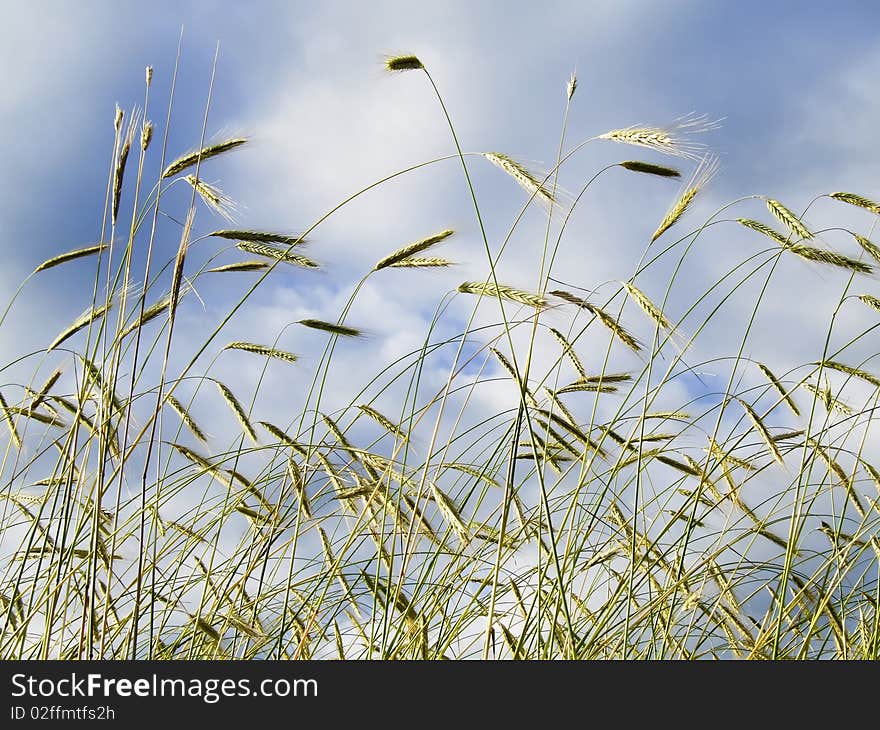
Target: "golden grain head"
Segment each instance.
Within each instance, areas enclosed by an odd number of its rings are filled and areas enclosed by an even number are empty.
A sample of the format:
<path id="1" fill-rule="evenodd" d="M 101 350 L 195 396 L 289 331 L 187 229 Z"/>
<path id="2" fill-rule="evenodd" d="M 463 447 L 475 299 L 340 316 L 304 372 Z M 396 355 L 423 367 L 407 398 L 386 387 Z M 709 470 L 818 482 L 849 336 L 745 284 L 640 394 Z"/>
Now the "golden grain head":
<path id="1" fill-rule="evenodd" d="M 830 193 L 831 198 L 851 205 L 865 209 L 875 214 L 880 215 L 880 204 L 855 193 L 841 192 Z"/>
<path id="2" fill-rule="evenodd" d="M 705 156 L 706 145 L 695 141 L 691 136 L 716 129 L 720 126 L 720 120 L 711 120 L 708 116 L 691 113 L 680 118 L 668 126 L 659 127 L 643 125 L 635 125 L 620 129 L 612 130 L 599 136 L 599 138 L 656 150 L 665 154 L 683 157 L 688 159 L 699 160 Z"/>
<path id="3" fill-rule="evenodd" d="M 465 282 L 458 286 L 458 292 L 481 296 L 498 298 L 541 309 L 547 306 L 548 302 L 543 296 L 505 285 L 482 282 Z"/>
<path id="4" fill-rule="evenodd" d="M 673 204 L 658 227 L 652 235 L 651 242 L 655 241 L 681 218 L 697 196 L 708 184 L 718 171 L 719 165 L 718 159 L 713 156 L 706 156 L 701 161 L 684 187 L 678 198 Z"/>

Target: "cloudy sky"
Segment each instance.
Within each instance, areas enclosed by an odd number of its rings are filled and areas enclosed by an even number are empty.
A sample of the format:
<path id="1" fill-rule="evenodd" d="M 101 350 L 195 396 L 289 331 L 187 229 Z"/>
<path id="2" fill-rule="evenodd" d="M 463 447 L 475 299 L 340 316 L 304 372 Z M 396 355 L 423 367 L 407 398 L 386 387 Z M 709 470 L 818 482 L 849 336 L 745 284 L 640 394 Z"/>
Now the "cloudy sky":
<path id="1" fill-rule="evenodd" d="M 681 0 L 394 2 L 186 2 L 73 2 L 0 0 L 0 226 L 2 307 L 34 266 L 53 255 L 99 241 L 115 106 L 143 108 L 145 65 L 155 68 L 147 115 L 157 126 L 145 173 L 155 180 L 178 38 L 183 27 L 180 68 L 168 142 L 169 158 L 198 146 L 215 49 L 220 51 L 207 129 L 209 138 L 244 134 L 249 145 L 203 165 L 202 178 L 219 186 L 238 203 L 237 227 L 301 232 L 352 193 L 396 171 L 456 152 L 446 122 L 427 79 L 421 73 L 387 74 L 381 65 L 387 54 L 416 53 L 432 73 L 466 152 L 503 151 L 537 170 L 549 170 L 557 157 L 569 75 L 576 70 L 579 84 L 568 115 L 565 149 L 614 128 L 666 124 L 691 112 L 724 122 L 698 139 L 720 158 L 720 171 L 661 245 L 693 230 L 726 203 L 762 193 L 801 213 L 813 230 L 847 226 L 870 237 L 874 220 L 866 213 L 816 196 L 842 189 L 880 200 L 877 80 L 880 76 L 880 7 L 873 1 L 835 3 Z M 326 338 L 290 325 L 305 316 L 335 321 L 359 279 L 381 258 L 400 246 L 449 227 L 457 231 L 440 254 L 460 263 L 452 271 L 379 271 L 360 291 L 348 322 L 369 332 L 367 341 L 339 344 L 325 409 L 339 407 L 385 365 L 422 345 L 439 301 L 465 280 L 487 276 L 486 253 L 459 163 L 454 159 L 426 166 L 355 199 L 312 232 L 309 253 L 323 269 L 274 271 L 245 308 L 230 320 L 201 363 L 205 369 L 226 341 L 240 339 L 279 346 L 303 355 L 296 367 L 273 362 L 257 397 L 258 417 L 287 426 L 294 418 Z M 737 288 L 685 356 L 705 377 L 675 380 L 660 408 L 673 408 L 726 386 L 730 363 L 712 359 L 736 354 L 764 278 L 718 290 L 685 318 L 689 306 L 736 265 L 776 245 L 729 220 L 747 216 L 778 226 L 760 199 L 748 199 L 721 214 L 682 261 L 680 247 L 635 280 L 688 335 L 696 332 L 724 292 Z M 678 183 L 614 169 L 602 175 L 577 206 L 561 240 L 552 273 L 562 287 L 610 296 L 633 272 L 653 232 L 680 190 Z M 828 325 L 849 277 L 840 272 L 784 256 L 769 284 L 743 352 L 781 374 L 821 358 Z M 2 363 L 46 345 L 92 299 L 90 261 L 46 271 L 28 284 L 0 328 Z M 253 274 L 201 276 L 181 308 L 173 368 L 179 366 L 255 280 Z M 527 197 L 509 177 L 480 157 L 468 158 L 491 249 L 496 253 Z M 517 226 L 499 264 L 499 280 L 533 291 L 548 218 L 533 205 Z M 587 145 L 561 168 L 559 183 L 572 196 L 604 165 L 629 159 L 668 163 L 689 174 L 694 162 L 600 140 Z M 225 352 L 210 369 L 248 402 L 262 373 L 259 359 Z M 876 323 L 876 314 L 851 298 L 841 305 L 831 351 Z M 240 259 L 215 238 L 195 242 L 186 267 L 190 274 L 214 256 L 218 265 Z M 512 388 L 488 385 L 475 394 L 477 414 L 516 406 Z M 199 407 L 216 437 L 238 433 L 224 405 L 207 399 Z M 455 297 L 434 339 L 461 332 L 474 301 Z M 880 373 L 873 336 L 856 341 L 840 359 Z M 181 234 L 177 222 L 162 216 L 157 241 L 159 261 L 173 257 Z M 589 371 L 602 369 L 605 337 L 583 337 L 579 350 Z M 454 349 L 429 360 L 424 382 L 442 388 Z M 851 235 L 830 229 L 816 243 L 859 256 Z M 622 321 L 645 341 L 653 334 L 643 314 L 629 302 Z M 176 184 L 163 203 L 164 212 L 182 218 L 189 192 Z M 196 236 L 227 225 L 200 207 L 195 222 Z M 850 293 L 880 295 L 875 277 L 855 277 Z M 758 371 L 741 368 L 739 386 L 767 385 Z M 567 332 L 571 313 L 552 311 L 545 322 Z M 496 303 L 486 303 L 477 324 L 498 322 Z M 537 352 L 538 367 L 556 360 L 558 349 Z M 633 368 L 624 351 L 609 370 Z M 140 235 L 135 271 L 142 270 L 145 237 Z M 7 368 L 0 377 L 2 388 L 18 377 Z M 132 202 L 127 186 L 122 210 Z"/>
<path id="2" fill-rule="evenodd" d="M 874 84 L 880 70 L 879 11 L 874 3 L 708 2 L 360 2 L 4 2 L 0 57 L 6 71 L 0 90 L 0 235 L 5 254 L 0 286 L 8 294 L 34 266 L 51 255 L 98 240 L 115 105 L 142 106 L 144 66 L 155 67 L 149 110 L 161 138 L 179 32 L 185 30 L 169 143 L 172 157 L 198 144 L 215 47 L 221 48 L 207 134 L 247 134 L 252 144 L 204 167 L 203 178 L 222 187 L 238 203 L 241 228 L 304 230 L 347 195 L 401 168 L 455 152 L 434 94 L 422 74 L 388 75 L 381 67 L 386 53 L 415 52 L 432 71 L 466 151 L 501 151 L 545 171 L 555 163 L 569 74 L 576 69 L 579 85 L 569 114 L 566 147 L 611 129 L 637 124 L 663 125 L 693 111 L 724 122 L 700 138 L 721 160 L 721 170 L 680 225 L 684 234 L 728 201 L 761 192 L 801 212 L 816 195 L 843 189 L 878 198 L 876 128 L 880 112 Z M 310 253 L 325 270 L 277 272 L 260 288 L 251 305 L 231 321 L 216 345 L 245 334 L 316 358 L 320 343 L 287 326 L 305 315 L 335 320 L 356 282 L 379 258 L 408 242 L 451 226 L 458 231 L 443 253 L 462 264 L 452 272 L 384 271 L 366 285 L 349 320 L 372 333 L 367 349 L 376 366 L 420 346 L 439 299 L 463 280 L 486 276 L 485 254 L 459 164 L 452 159 L 409 174 L 348 205 L 313 232 Z M 675 183 L 616 170 L 602 176 L 572 215 L 553 272 L 571 287 L 605 291 L 630 275 L 651 234 L 679 191 Z M 745 353 L 783 371 L 820 357 L 827 324 L 847 277 L 800 261 L 785 261 L 775 275 Z M 88 263 L 50 272 L 30 283 L 0 331 L 0 347 L 18 354 L 46 342 L 89 303 Z M 729 268 L 768 247 L 766 239 L 724 222 L 708 231 L 683 264 L 666 306 L 675 318 Z M 472 172 L 492 249 L 497 250 L 526 196 L 509 178 L 480 158 L 471 158 Z M 534 290 L 546 218 L 538 209 L 528 211 L 499 264 L 500 279 Z M 560 184 L 573 194 L 603 165 L 626 159 L 665 161 L 689 172 L 691 163 L 608 142 L 587 144 L 561 171 Z M 220 318 L 253 279 L 206 278 L 186 304 L 180 327 L 195 335 Z M 758 289 L 749 284 L 738 291 L 702 337 L 692 361 L 733 353 Z M 824 199 L 811 208 L 806 220 L 814 227 L 851 225 L 869 234 L 871 217 Z M 637 283 L 662 302 L 678 256 L 653 266 Z M 871 324 L 871 313 L 847 303 L 840 339 Z M 158 244 L 161 258 L 173 256 L 180 230 L 163 219 Z M 365 352 L 343 348 L 338 363 L 346 375 L 363 372 Z M 751 217 L 769 221 L 762 202 L 751 199 L 721 217 Z M 223 248 L 213 239 L 195 245 L 190 264 L 196 267 Z M 852 239 L 831 231 L 821 241 L 855 255 Z M 202 208 L 195 223 L 198 234 L 224 225 Z M 469 315 L 469 304 L 454 307 L 450 333 Z M 180 185 L 167 204 L 179 212 L 187 200 Z M 623 319 L 638 331 L 644 318 L 630 306 Z M 157 173 L 159 144 L 153 144 L 146 175 Z M 702 323 L 701 308 L 681 328 L 691 334 Z M 860 278 L 854 292 L 875 291 L 874 281 Z M 242 378 L 241 360 L 224 361 Z M 601 366 L 601 356 L 585 355 L 591 368 Z M 220 254 L 218 263 L 235 261 L 233 253 Z"/>

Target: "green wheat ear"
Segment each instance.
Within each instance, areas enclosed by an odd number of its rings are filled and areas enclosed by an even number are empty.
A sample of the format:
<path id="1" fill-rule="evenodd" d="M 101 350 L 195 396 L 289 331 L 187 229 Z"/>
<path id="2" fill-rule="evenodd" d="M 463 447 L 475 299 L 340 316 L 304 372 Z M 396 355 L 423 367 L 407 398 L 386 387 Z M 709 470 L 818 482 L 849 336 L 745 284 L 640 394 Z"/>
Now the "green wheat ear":
<path id="1" fill-rule="evenodd" d="M 384 64 L 387 71 L 394 72 L 398 72 L 410 70 L 423 70 L 424 66 L 416 55 L 400 55 L 386 58 Z"/>

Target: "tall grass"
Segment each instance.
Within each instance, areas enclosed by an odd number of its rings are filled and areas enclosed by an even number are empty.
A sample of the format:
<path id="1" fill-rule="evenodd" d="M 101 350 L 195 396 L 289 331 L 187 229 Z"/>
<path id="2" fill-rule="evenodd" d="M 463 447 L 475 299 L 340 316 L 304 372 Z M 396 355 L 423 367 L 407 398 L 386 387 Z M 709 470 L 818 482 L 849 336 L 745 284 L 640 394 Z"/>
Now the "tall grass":
<path id="1" fill-rule="evenodd" d="M 148 68 L 142 114 L 115 112 L 101 239 L 36 265 L 33 276 L 89 260 L 94 266 L 83 313 L 57 313 L 58 336 L 37 353 L 6 353 L 0 403 L 6 434 L 0 478 L 0 656 L 7 658 L 761 658 L 876 658 L 880 650 L 878 461 L 875 423 L 880 381 L 870 344 L 877 324 L 841 341 L 835 328 L 858 308 L 876 320 L 877 299 L 862 289 L 880 258 L 870 236 L 880 205 L 857 193 L 831 192 L 812 201 L 870 227 L 846 232 L 850 254 L 822 242 L 842 229 L 812 230 L 806 217 L 771 197 L 753 196 L 728 204 L 694 228 L 690 210 L 717 172 L 717 162 L 695 135 L 715 126 L 704 117 L 685 117 L 669 127 L 635 124 L 568 145 L 568 109 L 579 100 L 574 76 L 560 92 L 563 116 L 556 164 L 540 174 L 499 151 L 464 152 L 437 82 L 417 56 L 388 58 L 387 70 L 421 75 L 435 95 L 451 141 L 450 155 L 399 171 L 354 193 L 298 233 L 230 228 L 235 204 L 200 175 L 248 144 L 242 137 L 210 139 L 210 89 L 198 145 L 174 158 L 167 151 L 174 85 L 162 129 L 152 126 Z M 471 250 L 486 276 L 461 283 L 441 299 L 419 347 L 390 362 L 363 362 L 363 373 L 335 369 L 342 347 L 370 349 L 358 318 L 358 296 L 376 276 L 418 277 L 455 266 L 442 252 L 454 232 L 427 226 L 423 237 L 390 250 L 363 274 L 336 320 L 290 319 L 284 341 L 322 350 L 311 359 L 275 341 L 229 340 L 228 328 L 285 269 L 305 278 L 321 264 L 306 253 L 307 237 L 352 202 L 394 179 L 445 161 L 459 165 L 481 247 Z M 554 267 L 573 216 L 601 180 L 612 174 L 645 175 L 659 185 L 686 180 L 658 222 L 631 277 L 621 282 L 570 281 Z M 761 310 L 779 296 L 777 269 L 793 260 L 841 283 L 837 307 L 813 317 L 828 322 L 824 348 L 799 367 L 775 373 L 750 344 Z M 714 237 L 745 228 L 755 246 L 689 303 L 678 297 L 685 259 L 710 255 Z M 488 165 L 523 188 L 523 205 L 499 245 L 486 234 L 488 217 L 472 172 Z M 532 206 L 546 214 L 543 240 L 535 244 L 534 281 L 507 282 L 498 266 Z M 652 155 L 602 167 L 570 195 L 559 187 L 559 170 L 590 144 Z M 700 340 L 742 290 L 754 293 L 751 310 L 727 333 L 728 354 L 705 362 L 692 361 Z M 225 277 L 236 298 L 217 295 L 196 327 L 181 318 L 211 277 Z M 267 388 L 269 368 L 295 368 L 310 386 L 305 393 Z M 255 390 L 216 373 L 225 358 L 259 369 Z M 2 314 L 5 327 L 28 301 L 24 284 Z M 260 413 L 264 399 L 290 407 L 282 423 Z M 160 178 L 150 185 L 143 177 L 147 156 L 157 156 Z M 162 241 L 160 219 L 179 223 L 175 241 Z M 186 188 L 189 204 L 177 210 L 167 193 Z M 172 243 L 177 253 L 162 263 L 156 255 Z M 658 271 L 671 272 L 665 292 L 657 287 Z M 190 249 L 213 251 L 193 266 Z M 341 409 L 333 395 L 357 391 Z"/>

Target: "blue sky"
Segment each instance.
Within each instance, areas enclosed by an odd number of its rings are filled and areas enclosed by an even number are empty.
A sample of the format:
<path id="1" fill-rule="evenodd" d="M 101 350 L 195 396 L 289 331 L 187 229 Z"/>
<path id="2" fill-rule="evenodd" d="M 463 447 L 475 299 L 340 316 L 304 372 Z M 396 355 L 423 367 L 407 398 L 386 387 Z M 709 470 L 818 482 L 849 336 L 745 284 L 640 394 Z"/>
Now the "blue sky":
<path id="1" fill-rule="evenodd" d="M 880 6 L 876 3 L 638 1 L 598 2 L 13 2 L 1 0 L 0 63 L 0 242 L 4 256 L 0 282 L 4 303 L 24 276 L 46 257 L 98 241 L 115 106 L 143 105 L 144 66 L 155 67 L 148 115 L 158 126 L 145 174 L 155 177 L 178 34 L 184 28 L 180 73 L 169 141 L 170 158 L 197 146 L 216 43 L 221 48 L 207 134 L 246 134 L 250 145 L 204 166 L 203 179 L 217 184 L 240 204 L 238 227 L 302 231 L 348 194 L 396 170 L 455 152 L 437 100 L 422 74 L 388 75 L 381 67 L 385 54 L 415 52 L 432 71 L 466 151 L 501 151 L 545 171 L 555 162 L 569 74 L 576 69 L 579 83 L 568 120 L 566 149 L 595 134 L 635 124 L 662 125 L 693 111 L 724 122 L 700 138 L 720 158 L 721 170 L 675 230 L 684 235 L 730 200 L 766 193 L 800 212 L 819 194 L 844 189 L 880 200 L 877 80 L 880 76 Z M 371 333 L 366 342 L 339 344 L 325 409 L 339 407 L 381 367 L 422 345 L 437 302 L 464 280 L 486 277 L 485 255 L 460 167 L 455 159 L 403 177 L 355 201 L 315 230 L 309 250 L 323 271 L 274 271 L 247 308 L 231 320 L 202 363 L 206 367 L 230 339 L 273 344 L 303 355 L 296 367 L 272 362 L 255 405 L 259 418 L 287 425 L 298 411 L 293 403 L 308 384 L 325 338 L 289 325 L 303 316 L 335 321 L 356 282 L 379 259 L 404 244 L 450 227 L 458 232 L 442 251 L 461 265 L 449 272 L 384 271 L 369 279 L 349 320 Z M 566 230 L 553 273 L 569 285 L 608 293 L 628 277 L 679 189 L 676 183 L 613 169 L 591 187 Z M 846 279 L 841 273 L 784 257 L 767 293 L 743 353 L 782 373 L 820 358 L 828 323 Z M 733 266 L 768 246 L 767 240 L 729 221 L 707 230 L 677 271 L 678 255 L 662 260 L 636 282 L 652 297 L 674 319 Z M 44 345 L 91 301 L 91 271 L 87 260 L 42 274 L 30 283 L 0 331 L 2 362 Z M 173 372 L 254 278 L 202 278 L 181 306 Z M 496 250 L 526 197 L 501 171 L 477 157 L 469 159 L 491 246 Z M 735 353 L 761 284 L 756 280 L 734 293 L 686 355 L 692 364 Z M 603 165 L 631 158 L 673 164 L 689 174 L 691 162 L 604 141 L 585 146 L 561 171 L 560 184 L 573 194 Z M 517 228 L 499 268 L 500 280 L 532 290 L 547 216 L 531 209 Z M 691 376 L 671 381 L 656 409 L 672 408 L 727 384 L 725 362 L 703 366 L 704 384 Z M 262 375 L 259 359 L 227 352 L 210 369 L 248 401 Z M 871 216 L 822 199 L 805 216 L 812 229 L 846 225 L 871 236 Z M 843 305 L 832 349 L 875 322 L 877 313 L 850 301 Z M 482 386 L 474 396 L 475 414 L 498 413 L 516 404 L 511 382 Z M 223 402 L 205 397 L 197 410 L 217 438 L 240 436 Z M 601 369 L 606 332 L 589 333 L 578 348 L 589 372 Z M 473 304 L 458 297 L 438 333 L 459 332 Z M 159 259 L 173 257 L 180 229 L 164 218 L 159 228 Z M 442 388 L 451 354 L 442 352 L 425 369 L 426 386 Z M 189 273 L 223 247 L 215 238 L 194 244 L 187 263 Z M 645 341 L 653 333 L 641 312 L 629 303 L 622 321 Z M 749 200 L 724 215 L 772 221 L 761 200 Z M 855 255 L 854 241 L 840 231 L 827 231 L 818 242 Z M 867 337 L 840 358 L 857 365 L 878 351 Z M 196 235 L 227 225 L 200 207 L 195 226 Z M 717 296 L 681 323 L 685 334 L 695 332 Z M 859 277 L 852 292 L 880 294 L 875 278 Z M 188 200 L 181 185 L 166 200 L 179 216 Z M 617 351 L 609 372 L 634 368 L 631 354 Z M 741 369 L 742 386 L 767 384 L 756 368 Z M 550 311 L 543 321 L 564 330 L 570 315 Z M 498 322 L 494 302 L 482 309 L 476 324 Z M 556 360 L 558 348 L 536 353 L 537 369 Z M 706 446 L 689 433 L 686 448 Z M 218 264 L 239 258 L 226 252 Z"/>
<path id="2" fill-rule="evenodd" d="M 843 188 L 878 197 L 875 80 L 880 69 L 879 10 L 874 3 L 682 2 L 433 3 L 5 2 L 0 58 L 8 72 L 0 90 L 0 230 L 7 266 L 0 276 L 0 286 L 9 291 L 39 260 L 98 239 L 114 103 L 129 109 L 142 102 L 144 65 L 155 67 L 150 116 L 161 130 L 179 29 L 185 27 L 179 84 L 169 145 L 171 157 L 197 144 L 215 43 L 220 42 L 220 57 L 208 131 L 246 132 L 253 144 L 206 168 L 205 176 L 240 202 L 240 226 L 299 231 L 352 191 L 401 167 L 454 151 L 436 102 L 421 75 L 387 76 L 380 66 L 386 53 L 415 52 L 429 66 L 446 100 L 466 151 L 499 150 L 547 169 L 555 157 L 568 75 L 576 68 L 580 84 L 569 117 L 568 146 L 606 130 L 638 123 L 663 124 L 694 110 L 725 122 L 702 139 L 721 157 L 722 170 L 688 218 L 693 225 L 723 203 L 746 194 L 766 193 L 800 210 L 817 194 Z M 485 275 L 485 265 L 460 169 L 452 162 L 415 174 L 357 202 L 315 232 L 312 253 L 328 271 L 268 282 L 258 296 L 259 307 L 230 324 L 229 337 L 262 326 L 264 339 L 272 340 L 297 316 L 335 317 L 355 280 L 380 257 L 402 244 L 451 225 L 460 232 L 447 251 L 463 265 L 452 274 L 386 278 L 364 292 L 355 320 L 375 332 L 376 357 L 388 358 L 418 344 L 437 299 L 464 278 Z M 573 219 L 557 265 L 572 284 L 586 287 L 627 277 L 676 192 L 675 185 L 618 174 L 607 176 Z M 748 352 L 782 369 L 814 359 L 827 322 L 812 323 L 793 294 L 808 286 L 814 304 L 833 304 L 842 284 L 839 275 L 794 264 L 781 272 Z M 15 319 L 0 336 L 2 347 L 35 345 L 59 331 L 58 308 L 79 312 L 85 307 L 88 267 L 73 267 L 32 282 Z M 730 224 L 709 241 L 711 255 L 692 256 L 676 294 L 685 303 L 728 266 L 763 247 L 764 242 Z M 502 237 L 522 201 L 521 191 L 491 165 L 475 164 L 474 177 L 494 243 Z M 591 145 L 562 171 L 561 184 L 573 192 L 602 164 L 626 158 L 661 160 L 651 153 L 603 142 Z M 501 269 L 510 282 L 532 289 L 536 237 L 545 220 L 537 213 L 525 220 Z M 649 293 L 662 298 L 670 268 L 662 264 L 641 283 Z M 704 337 L 706 358 L 727 346 L 724 320 Z M 173 225 L 163 228 L 159 251 L 170 256 L 178 241 Z M 209 281 L 204 285 L 217 306 L 237 294 Z M 196 229 L 203 232 L 222 225 L 201 210 Z M 814 224 L 831 220 L 827 203 L 815 208 Z M 204 326 L 194 301 L 185 326 Z M 758 202 L 734 215 L 766 216 Z M 159 167 L 156 154 L 147 163 L 148 175 Z M 733 321 L 747 310 L 732 308 Z"/>

